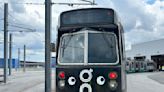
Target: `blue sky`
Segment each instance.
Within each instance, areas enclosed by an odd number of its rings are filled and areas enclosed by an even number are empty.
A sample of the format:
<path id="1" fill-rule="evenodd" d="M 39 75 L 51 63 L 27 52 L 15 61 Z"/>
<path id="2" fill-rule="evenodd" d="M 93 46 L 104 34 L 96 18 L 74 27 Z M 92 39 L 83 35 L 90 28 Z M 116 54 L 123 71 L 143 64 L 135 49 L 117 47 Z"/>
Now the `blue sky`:
<path id="1" fill-rule="evenodd" d="M 154 4 L 156 0 L 147 0 L 147 3 L 150 4 Z"/>
<path id="2" fill-rule="evenodd" d="M 164 37 L 164 31 L 163 33 L 164 27 L 164 0 L 94 0 L 96 1 L 98 5 L 96 6 L 72 6 L 74 7 L 66 6 L 54 5 L 52 8 L 52 42 L 55 42 L 56 38 L 56 28 L 58 21 L 58 17 L 61 12 L 67 10 L 79 8 L 94 7 L 102 7 L 111 8 L 115 9 L 118 13 L 121 19 L 121 21 L 124 27 L 125 33 L 126 50 L 130 49 L 132 44 L 159 39 L 163 39 Z M 0 2 L 8 2 L 9 4 L 9 24 L 12 25 L 17 25 L 23 27 L 31 28 L 36 30 L 36 32 L 12 32 L 13 34 L 14 45 L 13 48 L 13 57 L 17 58 L 17 48 L 21 48 L 21 59 L 23 59 L 23 45 L 26 44 L 27 46 L 27 60 L 36 61 L 44 61 L 44 6 L 42 5 L 34 5 L 16 4 L 13 3 L 17 3 L 32 2 L 36 3 L 41 2 L 39 3 L 44 3 L 44 0 L 0 0 Z M 82 2 L 79 0 L 51 0 L 54 2 Z M 3 3 L 0 3 L 0 19 L 3 18 Z M 4 45 L 0 44 L 0 57 L 3 57 L 3 46 Z M 0 42 L 4 41 L 3 40 L 3 31 L 0 31 Z M 4 21 L 0 20 L 0 30 L 3 30 L 3 22 Z M 9 26 L 10 31 L 11 30 L 21 30 L 21 29 Z"/>

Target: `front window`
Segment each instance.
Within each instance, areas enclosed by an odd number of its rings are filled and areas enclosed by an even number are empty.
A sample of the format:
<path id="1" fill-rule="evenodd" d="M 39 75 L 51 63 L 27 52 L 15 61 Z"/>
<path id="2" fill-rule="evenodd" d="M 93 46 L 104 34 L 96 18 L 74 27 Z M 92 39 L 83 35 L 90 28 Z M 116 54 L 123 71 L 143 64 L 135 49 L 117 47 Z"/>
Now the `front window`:
<path id="1" fill-rule="evenodd" d="M 105 32 L 89 31 L 81 31 L 81 32 L 66 34 L 62 36 L 60 46 L 61 47 L 59 53 L 59 57 L 58 59 L 60 64 L 106 64 L 117 63 L 118 59 L 117 50 L 117 46 L 116 37 L 114 33 Z"/>
<path id="2" fill-rule="evenodd" d="M 76 34 L 66 35 L 62 37 L 61 45 L 60 56 L 60 62 L 63 63 L 83 63 L 84 61 L 84 33 L 80 33 L 82 34 Z"/>
<path id="3" fill-rule="evenodd" d="M 88 36 L 88 63 L 113 63 L 117 61 L 117 57 L 116 44 L 116 38 L 114 34 L 108 33 L 89 33 Z"/>

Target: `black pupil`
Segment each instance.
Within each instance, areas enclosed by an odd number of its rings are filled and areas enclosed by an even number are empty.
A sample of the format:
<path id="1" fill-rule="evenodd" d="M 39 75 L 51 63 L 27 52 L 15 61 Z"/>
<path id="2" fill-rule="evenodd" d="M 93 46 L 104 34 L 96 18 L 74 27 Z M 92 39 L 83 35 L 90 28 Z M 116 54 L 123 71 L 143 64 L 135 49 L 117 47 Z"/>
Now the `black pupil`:
<path id="1" fill-rule="evenodd" d="M 73 83 L 75 80 L 76 79 L 72 79 Z"/>
<path id="2" fill-rule="evenodd" d="M 104 81 L 103 77 L 102 79 L 101 77 L 101 81 Z"/>
<path id="3" fill-rule="evenodd" d="M 89 76 L 88 73 L 84 73 L 83 76 L 84 79 L 88 79 Z"/>

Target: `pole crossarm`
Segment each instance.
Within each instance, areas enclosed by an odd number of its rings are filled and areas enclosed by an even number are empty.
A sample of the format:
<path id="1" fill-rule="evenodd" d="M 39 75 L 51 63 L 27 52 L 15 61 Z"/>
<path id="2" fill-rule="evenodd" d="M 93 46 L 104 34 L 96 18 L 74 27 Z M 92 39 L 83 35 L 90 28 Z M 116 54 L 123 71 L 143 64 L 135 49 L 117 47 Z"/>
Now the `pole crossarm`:
<path id="1" fill-rule="evenodd" d="M 76 5 L 98 5 L 95 3 L 52 3 L 52 5 L 67 5 L 71 6 Z"/>

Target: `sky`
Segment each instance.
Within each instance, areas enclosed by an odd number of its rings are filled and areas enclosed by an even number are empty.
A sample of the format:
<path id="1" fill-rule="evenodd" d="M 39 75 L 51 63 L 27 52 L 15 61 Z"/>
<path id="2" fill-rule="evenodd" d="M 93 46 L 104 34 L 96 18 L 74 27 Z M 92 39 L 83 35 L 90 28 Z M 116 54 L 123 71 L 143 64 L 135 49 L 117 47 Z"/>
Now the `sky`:
<path id="1" fill-rule="evenodd" d="M 68 10 L 80 8 L 95 7 L 99 7 L 112 8 L 117 11 L 123 25 L 125 33 L 125 45 L 126 50 L 130 50 L 131 49 L 131 45 L 134 44 L 160 39 L 164 39 L 164 0 L 95 0 L 95 2 L 99 5 L 93 6 L 75 6 L 57 5 L 53 5 L 52 8 L 52 32 L 51 30 L 52 35 L 51 36 L 52 42 L 55 42 L 57 33 L 58 16 L 59 16 L 61 12 Z M 3 6 L 4 1 L 9 3 L 9 17 L 8 15 L 9 21 L 8 20 L 9 28 L 9 33 L 13 33 L 13 57 L 16 58 L 18 57 L 17 51 L 18 53 L 18 48 L 22 49 L 21 50 L 21 60 L 23 60 L 23 45 L 26 45 L 27 49 L 27 60 L 34 61 L 44 61 L 44 32 L 44 17 L 45 19 L 44 5 L 37 5 L 21 4 L 24 3 L 44 3 L 44 0 L 0 0 L 0 57 L 1 59 L 3 56 L 3 45 L 1 42 L 3 42 L 3 19 L 3 10 L 4 4 Z M 83 3 L 82 1 L 78 0 L 53 0 L 51 1 L 55 3 L 66 2 L 70 2 L 79 3 L 79 2 Z M 25 28 L 29 28 L 33 30 L 37 30 L 34 32 L 28 32 L 31 30 L 16 28 L 18 27 L 13 27 L 13 25 Z"/>

